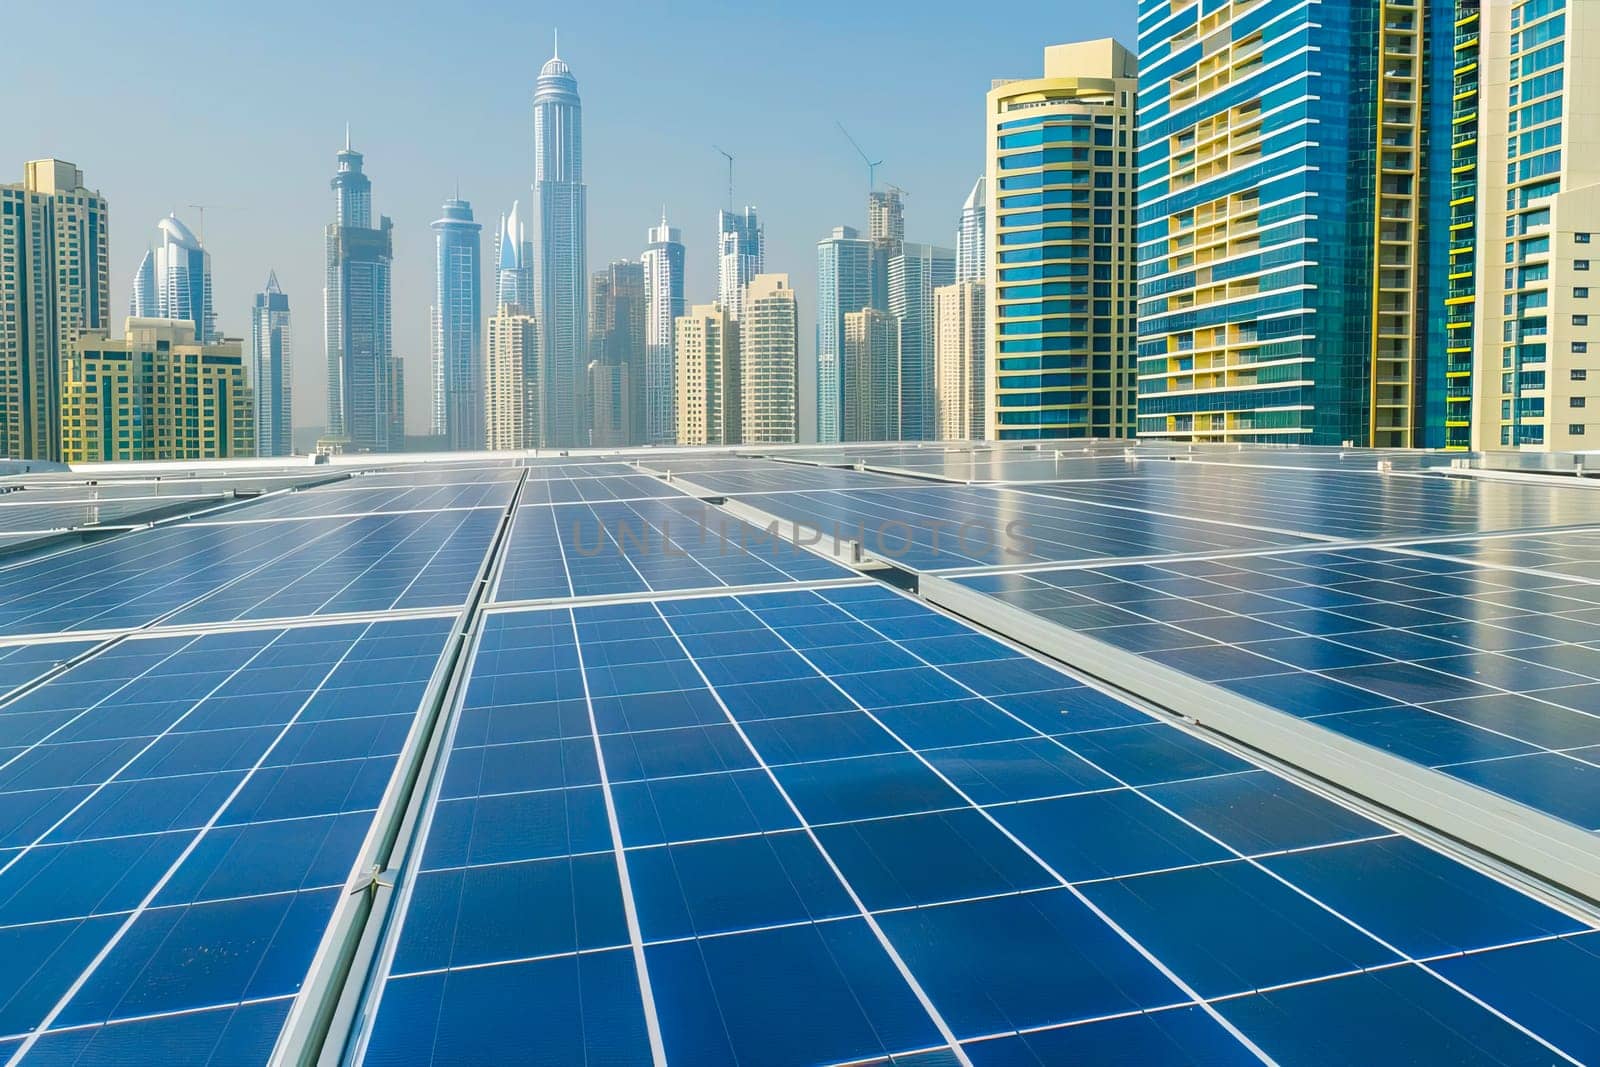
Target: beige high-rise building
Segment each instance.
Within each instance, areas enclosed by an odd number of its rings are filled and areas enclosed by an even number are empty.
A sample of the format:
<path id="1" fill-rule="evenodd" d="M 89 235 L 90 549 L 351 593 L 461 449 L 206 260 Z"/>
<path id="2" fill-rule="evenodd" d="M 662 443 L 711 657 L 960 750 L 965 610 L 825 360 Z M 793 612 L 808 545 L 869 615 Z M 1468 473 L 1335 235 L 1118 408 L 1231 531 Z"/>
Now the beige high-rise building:
<path id="1" fill-rule="evenodd" d="M 788 274 L 759 274 L 747 286 L 740 326 L 740 418 L 743 444 L 790 444 L 798 442 L 798 308 Z"/>
<path id="2" fill-rule="evenodd" d="M 1483 4 L 1476 17 L 1477 64 L 1464 75 L 1476 89 L 1476 281 L 1472 308 L 1471 447 L 1480 450 L 1511 448 L 1538 452 L 1600 448 L 1600 4 L 1509 1 Z M 1450 356 L 1451 388 L 1463 385 L 1454 348 Z"/>
<path id="3" fill-rule="evenodd" d="M 692 306 L 688 315 L 677 317 L 674 328 L 677 443 L 681 445 L 715 445 L 736 444 L 741 440 L 740 325 L 720 303 Z"/>
<path id="4" fill-rule="evenodd" d="M 541 418 L 543 412 L 539 352 L 539 331 L 536 318 L 517 305 L 501 305 L 496 314 L 487 320 L 485 394 L 486 447 L 492 450 L 517 450 L 540 447 L 543 441 Z"/>
<path id="5" fill-rule="evenodd" d="M 53 158 L 26 162 L 23 182 L 0 187 L 0 456 L 49 460 L 61 458 L 60 403 L 64 364 L 80 331 L 106 328 L 109 320 L 108 211 L 105 199 L 84 187 L 83 173 L 73 165 Z"/>
<path id="6" fill-rule="evenodd" d="M 985 289 L 983 281 L 969 280 L 935 289 L 935 387 L 937 403 L 937 435 L 940 440 L 953 441 L 983 440 L 986 420 L 985 323 Z"/>
<path id="7" fill-rule="evenodd" d="M 123 461 L 217 459 L 254 456 L 254 394 L 248 382 L 241 340 L 232 339 L 210 344 L 197 342 L 195 324 L 189 320 L 129 318 L 119 339 L 102 330 L 81 331 L 64 365 L 61 387 L 61 458 L 68 463 Z"/>
<path id="8" fill-rule="evenodd" d="M 900 440 L 900 331 L 897 317 L 873 307 L 844 315 L 844 393 L 842 439 L 846 442 Z"/>

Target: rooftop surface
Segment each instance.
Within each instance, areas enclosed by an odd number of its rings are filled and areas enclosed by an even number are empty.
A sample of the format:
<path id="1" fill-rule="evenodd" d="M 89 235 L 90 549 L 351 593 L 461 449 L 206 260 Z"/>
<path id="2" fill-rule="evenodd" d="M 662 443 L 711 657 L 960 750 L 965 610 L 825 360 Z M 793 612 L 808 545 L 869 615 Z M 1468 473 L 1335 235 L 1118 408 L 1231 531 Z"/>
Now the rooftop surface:
<path id="1" fill-rule="evenodd" d="M 1289 448 L 1131 448 L 1105 443 L 476 455 L 105 467 L 0 478 L 0 1063 L 706 1064 L 1600 1063 L 1600 486 L 1570 474 L 1495 471 L 1445 455 Z"/>

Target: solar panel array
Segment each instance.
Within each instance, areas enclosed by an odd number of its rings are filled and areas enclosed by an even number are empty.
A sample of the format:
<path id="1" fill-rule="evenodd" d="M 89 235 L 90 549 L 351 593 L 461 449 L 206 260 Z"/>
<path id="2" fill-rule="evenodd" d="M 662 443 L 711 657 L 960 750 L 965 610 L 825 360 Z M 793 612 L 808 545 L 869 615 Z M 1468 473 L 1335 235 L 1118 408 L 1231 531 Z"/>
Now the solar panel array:
<path id="1" fill-rule="evenodd" d="M 1600 500 L 1583 487 L 1449 478 L 1416 456 L 1329 451 L 1073 448 L 799 448 L 770 457 L 722 453 L 360 460 L 325 469 L 197 470 L 267 489 L 256 501 L 218 492 L 196 515 L 0 560 L 0 1063 L 253 1063 L 318 1053 L 350 1063 L 887 1064 L 1600 1062 L 1600 936 L 1592 908 L 1541 884 L 934 607 L 914 593 L 918 571 L 938 572 L 1054 624 L 1191 674 L 1197 701 L 1226 688 L 1588 829 L 1600 829 L 1596 653 Z M 863 573 L 781 534 L 761 513 L 838 533 L 866 549 Z"/>

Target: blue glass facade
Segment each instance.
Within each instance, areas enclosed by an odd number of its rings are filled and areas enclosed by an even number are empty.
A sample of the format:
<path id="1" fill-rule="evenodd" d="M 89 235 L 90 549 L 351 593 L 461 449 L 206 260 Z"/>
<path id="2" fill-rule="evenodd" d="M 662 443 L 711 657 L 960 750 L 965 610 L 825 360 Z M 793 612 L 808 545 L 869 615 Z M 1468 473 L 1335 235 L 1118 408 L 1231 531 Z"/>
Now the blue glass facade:
<path id="1" fill-rule="evenodd" d="M 1246 4 L 1208 0 L 1143 0 L 1140 6 L 1139 205 L 1139 432 L 1164 438 L 1404 445 L 1443 442 L 1445 383 L 1444 306 L 1448 253 L 1449 133 L 1453 7 L 1447 2 L 1276 0 Z"/>

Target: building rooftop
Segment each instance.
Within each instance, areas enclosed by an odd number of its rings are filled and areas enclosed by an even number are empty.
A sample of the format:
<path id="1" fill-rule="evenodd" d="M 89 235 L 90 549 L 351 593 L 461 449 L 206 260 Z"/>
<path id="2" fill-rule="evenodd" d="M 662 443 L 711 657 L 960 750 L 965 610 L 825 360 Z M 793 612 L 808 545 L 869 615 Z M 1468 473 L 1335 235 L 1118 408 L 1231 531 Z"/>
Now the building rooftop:
<path id="1" fill-rule="evenodd" d="M 471 454 L 0 470 L 0 935 L 15 991 L 0 1001 L 0 1060 L 177 1061 L 203 1048 L 216 1064 L 327 1057 L 351 1063 L 1099 1063 L 1591 1062 L 1600 1058 L 1592 998 L 1600 968 L 1600 490 L 1571 455 L 1528 465 L 1414 451 L 1052 443 Z"/>

